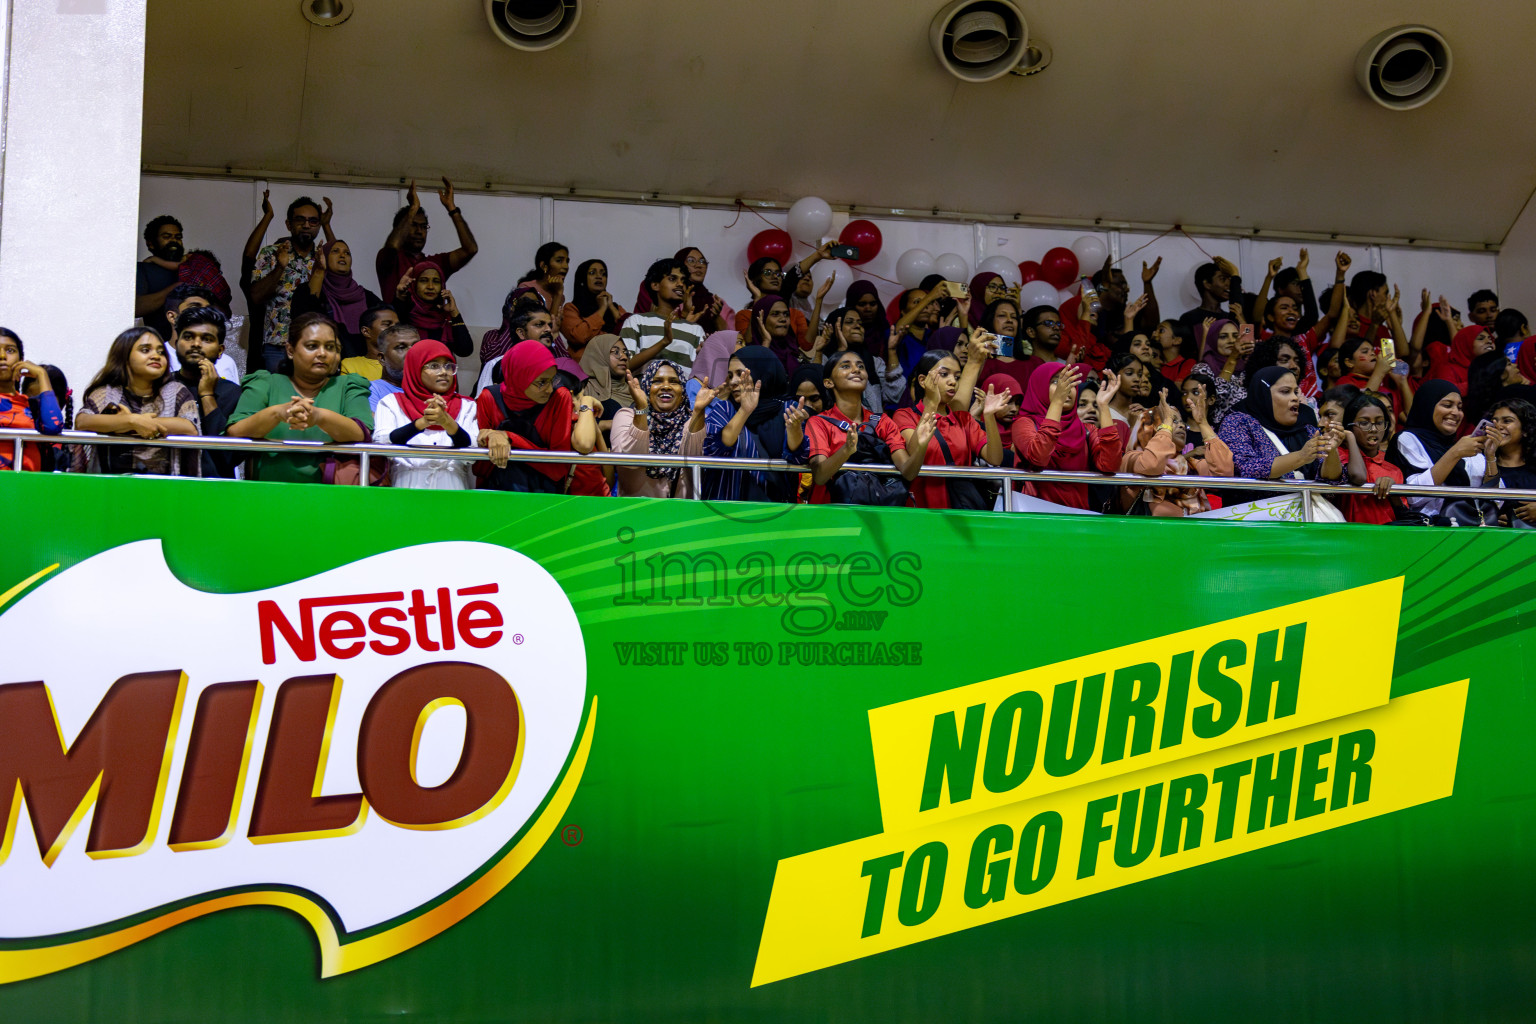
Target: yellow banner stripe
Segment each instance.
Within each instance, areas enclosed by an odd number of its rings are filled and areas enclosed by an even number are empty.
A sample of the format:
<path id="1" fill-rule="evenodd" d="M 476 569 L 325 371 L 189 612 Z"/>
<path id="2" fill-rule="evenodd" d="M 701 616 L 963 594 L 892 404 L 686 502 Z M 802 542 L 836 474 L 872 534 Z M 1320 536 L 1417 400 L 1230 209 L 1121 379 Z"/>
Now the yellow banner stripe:
<path id="1" fill-rule="evenodd" d="M 1302 837 L 1448 796 L 1452 793 L 1468 684 L 1463 681 L 1395 699 L 1385 706 L 982 813 L 875 836 L 779 861 L 751 984 L 761 985 Z M 1256 775 L 1287 781 L 1288 795 L 1267 780 L 1254 801 Z M 1198 828 L 1187 813 L 1169 815 L 1168 805 L 1200 812 Z M 1142 833 L 1144 807 L 1155 807 L 1150 833 Z M 1060 837 L 1051 870 L 1049 851 L 1052 833 Z M 1133 809 L 1125 829 L 1119 817 L 1121 807 Z M 1230 836 L 1217 834 L 1225 816 Z"/>

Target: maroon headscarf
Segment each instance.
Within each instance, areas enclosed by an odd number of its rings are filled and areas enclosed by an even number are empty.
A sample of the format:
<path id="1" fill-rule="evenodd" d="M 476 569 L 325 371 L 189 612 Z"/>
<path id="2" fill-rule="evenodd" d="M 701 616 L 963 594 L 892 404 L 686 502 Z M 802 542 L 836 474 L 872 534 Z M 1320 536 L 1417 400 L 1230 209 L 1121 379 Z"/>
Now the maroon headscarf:
<path id="1" fill-rule="evenodd" d="M 792 374 L 799 365 L 798 343 L 792 328 L 782 340 L 771 341 L 768 348 L 784 365 L 787 374 Z M 751 308 L 751 323 L 749 323 L 749 337 L 756 339 L 755 324 L 759 315 L 766 316 L 776 304 L 784 303 L 788 309 L 788 303 L 784 298 L 776 294 L 762 296 Z"/>
<path id="2" fill-rule="evenodd" d="M 408 306 L 405 310 L 405 322 L 419 331 L 423 339 L 432 338 L 446 343 L 451 336 L 450 317 L 437 302 L 429 304 L 421 299 L 416 288 L 421 275 L 428 270 L 436 270 L 445 283 L 447 276 L 440 265 L 432 260 L 421 260 L 411 268 L 412 281 L 408 295 Z"/>
<path id="3" fill-rule="evenodd" d="M 1020 414 L 1027 416 L 1039 428 L 1045 420 L 1050 404 L 1051 381 L 1067 365 L 1062 362 L 1050 362 L 1037 367 L 1032 374 L 1021 403 Z M 1077 414 L 1075 394 L 1071 403 L 1061 410 L 1061 430 L 1058 441 L 1059 448 L 1070 448 L 1074 452 L 1057 466 L 1064 469 L 1085 469 L 1088 464 L 1087 429 Z M 1092 368 L 1079 363 L 1077 367 L 1085 379 Z"/>
<path id="4" fill-rule="evenodd" d="M 971 327 L 979 326 L 989 304 L 984 299 L 986 289 L 992 280 L 1000 280 L 1002 276 L 994 272 L 981 272 L 973 277 L 969 285 L 969 293 L 971 304 L 968 316 Z"/>

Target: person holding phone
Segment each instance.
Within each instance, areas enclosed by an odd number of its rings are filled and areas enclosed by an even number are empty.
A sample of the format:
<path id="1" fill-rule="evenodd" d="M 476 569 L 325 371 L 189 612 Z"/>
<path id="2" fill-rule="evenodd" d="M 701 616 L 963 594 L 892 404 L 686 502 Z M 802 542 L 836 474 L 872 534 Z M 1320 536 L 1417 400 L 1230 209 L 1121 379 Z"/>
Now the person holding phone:
<path id="1" fill-rule="evenodd" d="M 16 333 L 0 327 L 0 428 L 34 430 L 47 435 L 58 435 L 64 428 L 64 418 L 47 372 L 37 364 L 25 360 L 23 343 Z M 23 446 L 22 469 L 34 471 L 52 469 L 51 448 L 29 442 Z M 14 470 L 13 444 L 0 445 L 0 471 Z"/>
<path id="2" fill-rule="evenodd" d="M 1226 415 L 1217 434 L 1233 454 L 1234 475 L 1259 480 L 1299 479 L 1337 481 L 1344 475 L 1337 449 L 1343 433 L 1343 426 L 1318 427 L 1301 399 L 1297 373 L 1277 365 L 1258 372 L 1250 384 L 1244 402 Z M 1279 490 L 1272 492 L 1244 492 L 1246 500 L 1259 500 L 1285 493 Z"/>
<path id="3" fill-rule="evenodd" d="M 430 259 L 415 264 L 398 282 L 395 295 L 395 304 L 403 322 L 415 328 L 422 338 L 443 342 L 455 356 L 468 356 L 473 350 L 473 341 L 451 293 L 444 288 L 445 276 L 441 267 Z"/>
<path id="4" fill-rule="evenodd" d="M 1462 395 L 1455 385 L 1443 380 L 1431 379 L 1424 382 L 1417 392 L 1403 430 L 1393 437 L 1388 457 L 1402 470 L 1406 484 L 1417 486 L 1498 486 L 1498 464 L 1494 456 L 1502 440 L 1496 432 L 1457 437 L 1464 419 Z M 1442 514 L 1448 501 L 1430 496 L 1410 496 L 1405 499 L 1409 506 L 1428 515 Z"/>

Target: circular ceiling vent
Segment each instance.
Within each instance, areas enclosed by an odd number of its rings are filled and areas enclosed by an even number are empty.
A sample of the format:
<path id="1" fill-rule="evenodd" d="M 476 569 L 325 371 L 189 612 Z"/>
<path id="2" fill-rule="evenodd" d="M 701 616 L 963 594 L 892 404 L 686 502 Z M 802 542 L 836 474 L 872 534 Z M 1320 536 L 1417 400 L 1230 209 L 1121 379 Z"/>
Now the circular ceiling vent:
<path id="1" fill-rule="evenodd" d="M 941 64 L 955 77 L 968 82 L 987 82 L 1007 74 L 1019 65 L 1025 57 L 1028 44 L 1027 24 L 1019 8 L 1010 0 L 954 0 L 938 12 L 930 26 L 930 42 Z"/>
<path id="2" fill-rule="evenodd" d="M 508 45 L 521 50 L 536 51 L 549 49 L 565 41 L 574 31 L 580 19 L 580 0 L 486 0 L 485 7 L 490 26 L 499 39 Z"/>
<path id="3" fill-rule="evenodd" d="M 333 27 L 344 23 L 353 13 L 352 0 L 301 0 L 301 13 L 310 23 L 320 27 Z"/>
<path id="4" fill-rule="evenodd" d="M 1452 69 L 1450 46 L 1439 32 L 1424 26 L 1412 25 L 1393 28 L 1377 34 L 1359 51 L 1356 62 L 1357 78 L 1361 86 L 1375 102 L 1390 109 L 1405 110 L 1421 106 L 1435 97 L 1447 82 Z"/>

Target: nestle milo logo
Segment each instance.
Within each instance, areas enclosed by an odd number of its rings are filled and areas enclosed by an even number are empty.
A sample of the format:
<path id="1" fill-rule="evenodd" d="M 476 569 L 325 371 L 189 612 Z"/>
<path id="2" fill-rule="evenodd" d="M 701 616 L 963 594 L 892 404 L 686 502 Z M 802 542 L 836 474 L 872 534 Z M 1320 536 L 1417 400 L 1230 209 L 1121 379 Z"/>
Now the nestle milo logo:
<path id="1" fill-rule="evenodd" d="M 539 844 L 548 831 L 526 828 L 536 812 L 561 814 L 580 771 L 593 720 L 586 704 L 583 640 L 570 602 L 552 577 L 524 555 L 485 543 L 441 543 L 385 553 L 263 592 L 225 594 L 197 593 L 170 574 L 156 541 L 106 551 L 45 581 L 0 615 L 0 643 L 15 654 L 0 672 L 0 820 L 8 823 L 0 849 L 0 880 L 9 896 L 0 924 L 0 983 L 57 970 L 115 949 L 112 930 L 141 937 L 190 916 L 228 906 L 268 903 L 299 912 L 318 932 L 326 976 L 372 963 L 431 937 L 495 894 L 512 874 L 483 869 L 514 858 L 514 840 Z M 175 609 L 175 629 L 147 628 L 145 615 L 112 615 L 93 622 L 91 643 L 70 642 L 68 614 L 128 578 L 143 609 Z M 82 931 L 105 929 L 108 941 L 70 941 Z"/>

